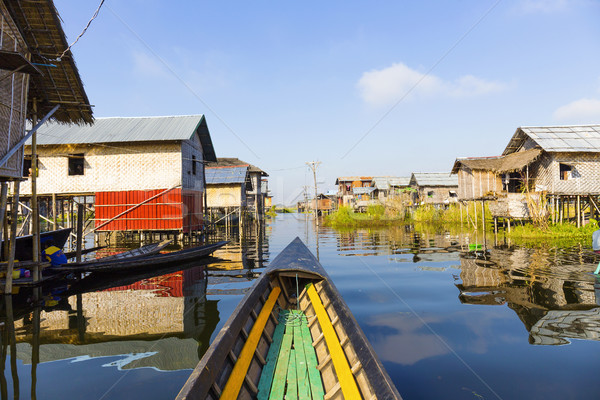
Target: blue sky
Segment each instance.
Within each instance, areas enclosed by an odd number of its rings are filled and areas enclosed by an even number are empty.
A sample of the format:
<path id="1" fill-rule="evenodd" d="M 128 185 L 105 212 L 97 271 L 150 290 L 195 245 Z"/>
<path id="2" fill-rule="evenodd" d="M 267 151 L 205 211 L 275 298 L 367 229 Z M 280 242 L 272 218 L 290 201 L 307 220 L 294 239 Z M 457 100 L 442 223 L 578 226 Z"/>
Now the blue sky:
<path id="1" fill-rule="evenodd" d="M 107 0 L 95 21 L 72 49 L 96 117 L 205 114 L 218 157 L 238 157 L 267 171 L 276 202 L 294 203 L 305 185 L 312 185 L 312 174 L 304 162 L 321 161 L 318 171 L 319 191 L 334 188 L 335 177 L 351 175 L 375 176 L 380 175 L 408 176 L 413 172 L 449 172 L 456 157 L 499 155 L 518 126 L 600 123 L 600 1 L 583 0 L 348 1 L 213 1 Z M 100 1 L 54 0 L 70 43 L 74 40 L 94 13 Z"/>

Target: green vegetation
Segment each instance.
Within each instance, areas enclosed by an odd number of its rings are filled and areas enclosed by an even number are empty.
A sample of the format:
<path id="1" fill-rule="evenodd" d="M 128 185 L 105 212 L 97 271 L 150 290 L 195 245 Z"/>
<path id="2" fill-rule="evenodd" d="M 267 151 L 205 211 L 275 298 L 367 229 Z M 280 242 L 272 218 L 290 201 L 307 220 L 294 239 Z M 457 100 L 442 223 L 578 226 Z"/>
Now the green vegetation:
<path id="1" fill-rule="evenodd" d="M 388 225 L 402 222 L 403 219 L 399 217 L 396 213 L 388 213 L 386 208 L 381 205 L 370 205 L 367 209 L 366 213 L 355 213 L 350 206 L 342 206 L 335 212 L 330 214 L 325 217 L 325 224 L 332 227 L 337 228 L 375 227 Z"/>

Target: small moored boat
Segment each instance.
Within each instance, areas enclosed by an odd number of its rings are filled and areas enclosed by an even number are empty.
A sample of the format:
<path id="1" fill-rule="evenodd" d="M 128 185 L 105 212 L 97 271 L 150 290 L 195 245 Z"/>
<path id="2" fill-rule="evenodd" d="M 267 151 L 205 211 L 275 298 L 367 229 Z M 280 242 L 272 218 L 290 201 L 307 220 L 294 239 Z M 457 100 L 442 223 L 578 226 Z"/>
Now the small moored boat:
<path id="1" fill-rule="evenodd" d="M 281 399 L 285 398 L 368 399 L 401 399 L 400 395 L 343 299 L 318 261 L 297 237 L 274 260 L 253 286 L 234 311 L 179 393 L 176 399 Z"/>
<path id="2" fill-rule="evenodd" d="M 221 247 L 228 243 L 227 241 L 221 241 L 213 244 L 198 246 L 169 253 L 155 254 L 159 251 L 155 251 L 150 254 L 129 255 L 128 257 L 106 257 L 88 262 L 64 264 L 50 268 L 54 272 L 90 272 L 103 273 L 107 272 L 114 273 L 129 273 L 140 269 L 149 270 L 152 268 L 159 268 L 185 262 L 193 261 L 208 256 Z"/>

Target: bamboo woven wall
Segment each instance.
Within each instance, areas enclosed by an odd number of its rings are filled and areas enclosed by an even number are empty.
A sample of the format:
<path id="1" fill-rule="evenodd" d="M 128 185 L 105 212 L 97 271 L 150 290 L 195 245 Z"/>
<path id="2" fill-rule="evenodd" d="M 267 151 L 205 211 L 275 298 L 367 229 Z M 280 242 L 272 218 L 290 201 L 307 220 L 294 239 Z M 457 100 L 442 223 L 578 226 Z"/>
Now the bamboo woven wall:
<path id="1" fill-rule="evenodd" d="M 501 178 L 491 171 L 471 170 L 462 166 L 458 173 L 458 180 L 459 184 L 458 189 L 458 196 L 460 200 L 472 200 L 484 197 L 489 194 L 495 194 L 502 191 L 502 182 Z"/>
<path id="2" fill-rule="evenodd" d="M 458 201 L 458 197 L 454 197 L 450 196 L 450 191 L 458 192 L 458 187 L 454 187 L 450 186 L 446 187 L 435 187 L 421 186 L 418 188 L 419 196 L 419 201 L 425 204 L 437 204 L 454 203 Z M 428 192 L 433 192 L 432 196 L 428 196 Z"/>
<path id="3" fill-rule="evenodd" d="M 0 84 L 0 156 L 4 155 L 20 141 L 25 136 L 25 123 L 27 107 L 27 95 L 29 75 L 21 73 L 12 73 L 2 70 Z M 16 26 L 10 17 L 4 3 L 0 1 L 0 49 L 7 51 L 18 52 L 23 55 L 27 55 L 27 47 Z M 23 154 L 21 149 L 15 153 L 6 164 L 0 167 L 0 179 L 21 177 Z M 10 77 L 4 79 L 10 73 Z"/>
<path id="4" fill-rule="evenodd" d="M 233 207 L 245 206 L 245 198 L 243 189 L 244 185 L 238 184 L 226 184 L 212 185 L 207 186 L 207 204 L 208 208 Z"/>
<path id="5" fill-rule="evenodd" d="M 535 187 L 537 191 L 546 191 L 550 194 L 571 195 L 596 195 L 600 194 L 600 153 L 544 153 L 542 157 L 529 172 L 535 177 Z M 563 163 L 572 166 L 573 170 L 569 179 L 565 180 L 560 180 L 560 164 Z"/>
<path id="6" fill-rule="evenodd" d="M 164 189 L 172 187 L 182 183 L 182 153 L 180 144 L 171 142 L 160 142 L 156 143 L 133 143 L 102 145 L 74 145 L 52 146 L 38 146 L 39 162 L 38 194 L 65 193 L 91 193 L 109 191 L 118 191 Z M 84 153 L 84 175 L 68 176 L 68 154 Z M 29 180 L 21 184 L 21 192 L 26 195 L 31 193 L 31 185 Z M 31 151 L 28 145 L 25 151 L 29 155 Z M 195 179 L 202 180 L 202 175 L 198 174 Z M 191 185 L 191 180 L 186 181 Z"/>

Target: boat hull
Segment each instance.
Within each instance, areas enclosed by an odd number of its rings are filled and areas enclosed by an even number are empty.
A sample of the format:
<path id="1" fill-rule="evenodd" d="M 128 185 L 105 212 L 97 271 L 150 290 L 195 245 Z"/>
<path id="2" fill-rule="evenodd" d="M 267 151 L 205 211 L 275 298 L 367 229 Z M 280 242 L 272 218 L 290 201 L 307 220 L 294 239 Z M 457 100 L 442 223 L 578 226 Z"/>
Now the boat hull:
<path id="1" fill-rule="evenodd" d="M 234 311 L 179 393 L 177 399 L 202 399 L 235 398 L 239 399 L 268 398 L 269 387 L 263 385 L 263 371 L 269 371 L 270 348 L 275 342 L 274 335 L 278 325 L 286 322 L 281 318 L 282 310 L 301 310 L 307 318 L 308 331 L 317 360 L 321 381 L 321 390 L 326 399 L 401 399 L 398 392 L 348 307 L 320 264 L 297 237 L 279 256 L 255 283 Z"/>

